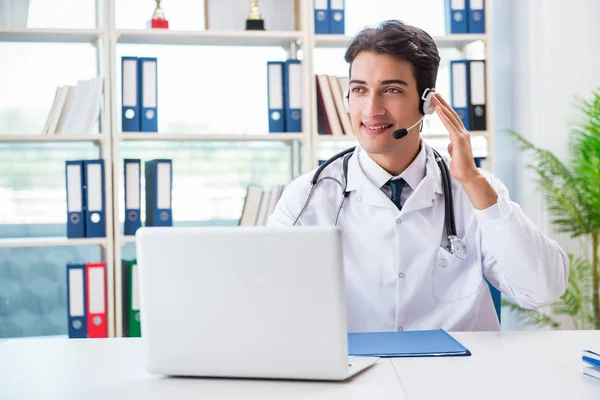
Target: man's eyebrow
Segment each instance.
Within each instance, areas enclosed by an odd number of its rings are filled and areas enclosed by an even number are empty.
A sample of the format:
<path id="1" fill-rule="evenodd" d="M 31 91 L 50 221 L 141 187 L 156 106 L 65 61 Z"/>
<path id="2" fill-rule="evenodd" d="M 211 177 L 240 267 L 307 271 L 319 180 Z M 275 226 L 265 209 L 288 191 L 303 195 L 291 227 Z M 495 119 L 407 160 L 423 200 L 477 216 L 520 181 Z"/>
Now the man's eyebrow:
<path id="1" fill-rule="evenodd" d="M 406 81 L 399 79 L 393 79 L 389 80 L 384 80 L 379 82 L 383 85 L 396 84 L 406 86 L 408 87 L 408 83 Z"/>
<path id="2" fill-rule="evenodd" d="M 387 80 L 383 80 L 379 82 L 382 85 L 396 84 L 408 87 L 409 86 L 407 82 L 403 80 L 399 79 L 391 79 Z M 362 80 L 353 79 L 348 83 L 353 84 L 351 83 L 366 85 L 366 81 Z"/>

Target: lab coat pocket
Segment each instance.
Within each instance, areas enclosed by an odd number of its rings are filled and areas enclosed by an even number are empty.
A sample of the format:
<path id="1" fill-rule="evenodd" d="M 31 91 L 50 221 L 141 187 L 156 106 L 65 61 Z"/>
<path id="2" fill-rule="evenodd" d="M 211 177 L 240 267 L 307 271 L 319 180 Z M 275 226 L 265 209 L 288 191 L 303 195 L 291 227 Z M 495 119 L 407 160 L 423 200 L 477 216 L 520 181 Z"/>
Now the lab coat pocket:
<path id="1" fill-rule="evenodd" d="M 443 302 L 454 302 L 466 298 L 475 294 L 478 290 L 483 280 L 481 268 L 478 263 L 474 260 L 475 256 L 470 253 L 465 259 L 461 259 L 451 254 L 447 249 L 440 247 L 437 252 L 432 271 L 432 289 L 434 297 Z"/>

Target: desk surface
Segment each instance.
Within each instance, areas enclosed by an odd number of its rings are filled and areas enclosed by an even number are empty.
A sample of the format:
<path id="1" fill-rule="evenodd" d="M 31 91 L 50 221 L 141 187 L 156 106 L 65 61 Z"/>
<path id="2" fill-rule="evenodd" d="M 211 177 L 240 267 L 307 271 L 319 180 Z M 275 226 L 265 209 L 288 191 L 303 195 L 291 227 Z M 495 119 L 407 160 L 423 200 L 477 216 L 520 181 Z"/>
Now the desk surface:
<path id="1" fill-rule="evenodd" d="M 10 340 L 0 345 L 0 399 L 39 399 L 58 398 L 62 400 L 79 399 L 191 399 L 204 398 L 227 399 L 233 398 L 256 399 L 306 398 L 327 399 L 354 399 L 363 398 L 404 400 L 473 399 L 493 400 L 511 398 L 556 400 L 569 398 L 583 400 L 600 399 L 600 381 L 582 374 L 581 349 L 588 347 L 600 347 L 600 331 L 564 331 L 538 332 L 499 332 L 455 333 L 451 334 L 472 351 L 472 357 L 408 358 L 382 359 L 374 366 L 346 382 L 320 382 L 187 378 L 167 378 L 146 373 L 143 368 L 141 340 L 137 339 L 96 339 L 80 340 L 58 339 L 28 339 Z"/>
<path id="2" fill-rule="evenodd" d="M 277 381 L 273 380 L 185 378 L 170 378 L 149 374 L 144 371 L 141 341 L 137 339 L 88 339 L 80 340 L 58 339 L 17 339 L 0 344 L 0 399 L 58 399 L 62 400 L 87 399 L 135 400 L 140 399 L 269 399 L 363 399 L 368 398 L 402 400 L 406 399 L 390 359 L 383 359 L 367 370 L 344 382 Z"/>
<path id="3" fill-rule="evenodd" d="M 409 400 L 451 399 L 471 400 L 528 399 L 560 400 L 568 399 L 587 400 L 600 400 L 600 381 L 583 374 L 582 348 L 600 348 L 600 331 L 529 331 L 527 332 L 503 332 L 451 333 L 454 337 L 472 351 L 473 355 L 469 357 L 444 357 L 436 359 L 416 358 L 397 358 L 392 360 L 406 394 Z"/>

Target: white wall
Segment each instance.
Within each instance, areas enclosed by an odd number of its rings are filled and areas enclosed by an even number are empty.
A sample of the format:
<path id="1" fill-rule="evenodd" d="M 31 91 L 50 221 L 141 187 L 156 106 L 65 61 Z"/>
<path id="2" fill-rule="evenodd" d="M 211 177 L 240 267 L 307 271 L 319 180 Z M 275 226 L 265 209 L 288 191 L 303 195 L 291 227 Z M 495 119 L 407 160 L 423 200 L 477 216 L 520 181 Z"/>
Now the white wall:
<path id="1" fill-rule="evenodd" d="M 519 153 L 501 131 L 510 127 L 536 145 L 549 149 L 562 160 L 566 160 L 569 131 L 573 121 L 578 115 L 573 106 L 575 96 L 589 97 L 593 89 L 600 87 L 600 25 L 597 20 L 600 15 L 600 0 L 543 1 L 539 0 L 495 0 L 494 5 L 494 55 L 497 68 L 495 72 L 495 103 L 497 140 L 496 150 L 498 175 L 505 181 L 513 197 L 536 224 L 560 243 L 567 252 L 581 254 L 581 246 L 564 235 L 554 234 L 548 223 L 543 202 L 537 191 L 535 177 L 526 168 L 527 158 Z M 509 317 L 506 322 L 505 328 L 513 326 L 513 322 Z"/>

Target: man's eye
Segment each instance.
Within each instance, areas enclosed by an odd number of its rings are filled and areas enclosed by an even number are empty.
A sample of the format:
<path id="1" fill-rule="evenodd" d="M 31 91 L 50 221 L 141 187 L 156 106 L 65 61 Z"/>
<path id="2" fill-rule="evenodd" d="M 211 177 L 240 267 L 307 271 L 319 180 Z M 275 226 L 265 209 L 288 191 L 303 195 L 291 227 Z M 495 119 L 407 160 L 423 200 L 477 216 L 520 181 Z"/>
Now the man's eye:
<path id="1" fill-rule="evenodd" d="M 385 91 L 385 92 L 390 93 L 400 93 L 403 92 L 399 89 L 395 88 L 387 88 Z"/>
<path id="2" fill-rule="evenodd" d="M 353 88 L 352 89 L 352 93 L 363 93 L 364 91 L 364 89 L 360 87 L 355 87 Z"/>

